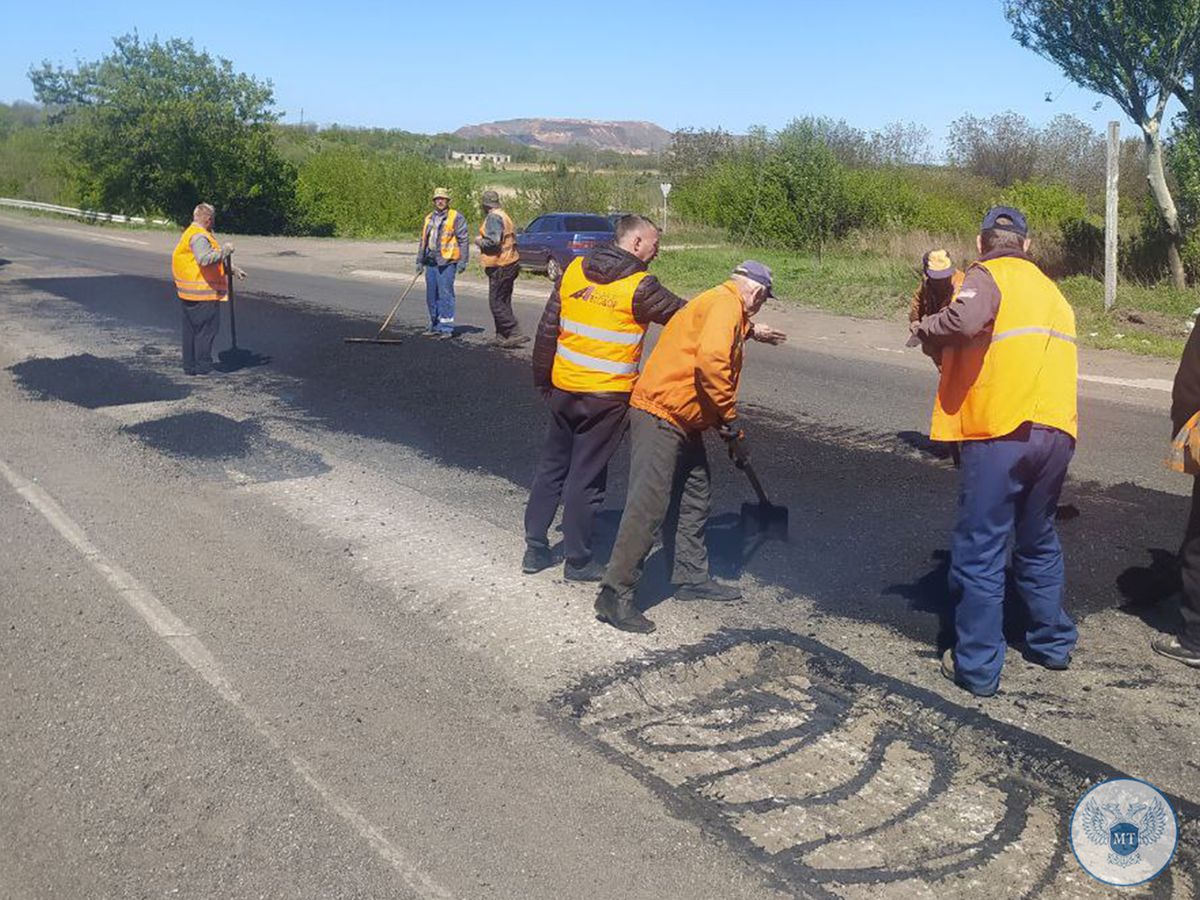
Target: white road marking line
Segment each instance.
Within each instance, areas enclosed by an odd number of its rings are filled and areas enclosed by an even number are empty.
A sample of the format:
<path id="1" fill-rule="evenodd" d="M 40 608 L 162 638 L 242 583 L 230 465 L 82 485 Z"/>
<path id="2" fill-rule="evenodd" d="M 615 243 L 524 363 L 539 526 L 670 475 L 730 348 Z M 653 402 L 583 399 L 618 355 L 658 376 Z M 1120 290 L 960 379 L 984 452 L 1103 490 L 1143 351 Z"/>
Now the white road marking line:
<path id="1" fill-rule="evenodd" d="M 1172 380 L 1151 378 L 1137 379 L 1129 379 L 1107 376 L 1080 374 L 1078 380 L 1102 384 L 1136 388 L 1141 389 L 1171 392 L 1173 388 Z"/>
<path id="2" fill-rule="evenodd" d="M 277 730 L 243 699 L 221 671 L 219 663 L 193 631 L 153 594 L 122 568 L 105 557 L 84 532 L 46 491 L 11 468 L 4 460 L 0 459 L 0 472 L 16 492 L 32 505 L 63 538 L 90 563 L 94 570 L 106 580 L 133 611 L 232 707 L 278 752 L 287 758 L 292 767 L 329 808 L 348 823 L 397 873 L 409 888 L 422 898 L 450 900 L 454 895 L 416 868 L 401 849 L 394 844 L 347 800 L 324 782 L 305 758 L 287 749 Z"/>
<path id="3" fill-rule="evenodd" d="M 91 234 L 74 229 L 62 227 L 51 226 L 47 229 L 68 234 L 80 238 L 93 241 L 108 241 L 145 246 L 150 242 L 133 238 L 123 237 L 112 235 Z"/>
<path id="4" fill-rule="evenodd" d="M 404 281 L 411 280 L 411 276 L 407 276 L 400 273 L 386 271 L 382 270 L 364 269 L 353 269 L 348 273 L 353 276 L 396 281 Z"/>

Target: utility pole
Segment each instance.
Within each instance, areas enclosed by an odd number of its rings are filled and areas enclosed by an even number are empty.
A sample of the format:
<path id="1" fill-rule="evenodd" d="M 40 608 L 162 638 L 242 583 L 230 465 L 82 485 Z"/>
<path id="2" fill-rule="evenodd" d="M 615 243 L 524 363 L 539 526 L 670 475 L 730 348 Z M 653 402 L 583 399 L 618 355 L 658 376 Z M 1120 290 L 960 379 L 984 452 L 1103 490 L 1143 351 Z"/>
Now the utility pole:
<path id="1" fill-rule="evenodd" d="M 1115 303 L 1117 282 L 1118 250 L 1118 188 L 1120 144 L 1119 140 L 1120 126 L 1118 121 L 1110 121 L 1108 127 L 1106 181 L 1105 258 L 1105 311 L 1110 311 Z"/>

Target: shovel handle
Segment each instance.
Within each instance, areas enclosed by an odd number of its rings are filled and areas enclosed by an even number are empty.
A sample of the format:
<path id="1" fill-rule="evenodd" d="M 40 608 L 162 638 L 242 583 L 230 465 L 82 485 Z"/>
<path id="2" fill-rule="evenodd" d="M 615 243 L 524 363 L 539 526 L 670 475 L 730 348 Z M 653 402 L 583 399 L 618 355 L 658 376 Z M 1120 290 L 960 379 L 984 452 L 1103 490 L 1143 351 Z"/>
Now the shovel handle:
<path id="1" fill-rule="evenodd" d="M 741 462 L 740 466 L 746 474 L 748 479 L 758 498 L 760 504 L 764 506 L 769 506 L 771 505 L 758 477 L 748 459 Z"/>

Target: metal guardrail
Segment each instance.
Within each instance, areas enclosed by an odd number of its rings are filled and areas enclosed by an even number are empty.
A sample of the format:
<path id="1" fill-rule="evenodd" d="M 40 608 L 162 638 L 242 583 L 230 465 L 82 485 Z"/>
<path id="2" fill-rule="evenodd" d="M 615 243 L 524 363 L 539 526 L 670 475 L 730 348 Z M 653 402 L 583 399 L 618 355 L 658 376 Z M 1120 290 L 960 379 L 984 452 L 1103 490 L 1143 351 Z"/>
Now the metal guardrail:
<path id="1" fill-rule="evenodd" d="M 84 210 L 35 201 L 22 200 L 9 198 L 0 198 L 0 207 L 5 206 L 15 208 L 32 210 L 76 217 L 89 221 L 100 221 L 133 224 L 149 224 L 164 225 L 171 224 L 167 220 L 146 218 L 88 210 Z"/>

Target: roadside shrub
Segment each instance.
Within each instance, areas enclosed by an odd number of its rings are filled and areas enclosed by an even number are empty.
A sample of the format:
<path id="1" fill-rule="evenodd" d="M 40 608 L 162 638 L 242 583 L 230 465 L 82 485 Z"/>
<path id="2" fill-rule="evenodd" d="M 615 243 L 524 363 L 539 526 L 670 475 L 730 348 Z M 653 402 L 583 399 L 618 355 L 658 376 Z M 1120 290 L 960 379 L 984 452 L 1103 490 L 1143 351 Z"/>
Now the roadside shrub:
<path id="1" fill-rule="evenodd" d="M 1036 237 L 1060 236 L 1065 224 L 1085 219 L 1088 213 L 1086 197 L 1064 184 L 1034 180 L 1015 182 L 1001 194 L 1000 203 L 1018 208 L 1026 215 L 1031 230 Z"/>
<path id="2" fill-rule="evenodd" d="M 395 155 L 349 146 L 329 146 L 318 151 L 301 164 L 297 186 L 299 205 L 308 229 L 349 237 L 390 237 L 418 232 L 423 216 L 432 209 L 430 198 L 435 187 L 446 186 L 453 196 L 452 206 L 476 224 L 479 218 L 478 197 L 470 170 L 447 167 L 421 157 Z"/>

